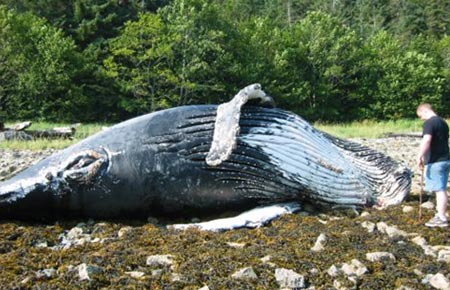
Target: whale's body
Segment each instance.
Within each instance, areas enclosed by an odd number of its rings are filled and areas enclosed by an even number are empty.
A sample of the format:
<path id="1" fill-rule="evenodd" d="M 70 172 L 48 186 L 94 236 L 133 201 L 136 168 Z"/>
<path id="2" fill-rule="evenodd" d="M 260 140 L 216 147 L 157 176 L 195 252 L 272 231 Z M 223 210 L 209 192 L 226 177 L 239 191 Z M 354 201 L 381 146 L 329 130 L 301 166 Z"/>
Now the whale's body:
<path id="1" fill-rule="evenodd" d="M 217 105 L 200 105 L 179 107 L 144 115 L 115 125 L 47 158 L 0 184 L 0 216 L 6 218 L 75 217 L 111 218 L 118 217 L 176 216 L 199 214 L 216 214 L 223 211 L 243 209 L 261 205 L 292 201 L 313 203 L 328 206 L 369 206 L 375 204 L 391 205 L 401 202 L 407 195 L 411 186 L 410 170 L 384 155 L 361 145 L 339 139 L 319 131 L 297 115 L 279 109 L 256 107 L 244 107 L 239 120 L 239 133 L 236 138 L 236 144 L 229 157 L 218 165 L 210 166 L 205 160 L 212 144 L 217 110 Z"/>

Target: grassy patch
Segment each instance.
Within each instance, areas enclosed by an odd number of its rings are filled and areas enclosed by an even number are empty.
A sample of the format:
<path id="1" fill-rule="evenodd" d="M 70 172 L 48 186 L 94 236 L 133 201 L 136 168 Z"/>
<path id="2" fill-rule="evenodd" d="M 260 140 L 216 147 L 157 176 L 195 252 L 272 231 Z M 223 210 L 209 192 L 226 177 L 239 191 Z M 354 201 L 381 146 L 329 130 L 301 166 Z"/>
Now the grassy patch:
<path id="1" fill-rule="evenodd" d="M 418 119 L 410 120 L 412 119 L 402 119 L 404 120 L 388 121 L 373 121 L 367 120 L 348 123 L 331 124 L 323 123 L 318 123 L 314 124 L 315 127 L 332 135 L 342 138 L 379 138 L 388 133 L 402 133 L 421 132 L 423 122 Z"/>
<path id="2" fill-rule="evenodd" d="M 402 133 L 421 132 L 423 122 L 417 119 L 412 120 L 404 119 L 405 120 L 387 121 L 369 121 L 369 120 L 347 123 L 315 123 L 314 126 L 319 129 L 335 136 L 342 138 L 378 138 L 387 133 Z M 101 130 L 105 126 L 110 126 L 110 124 L 104 124 L 94 123 L 92 124 L 83 124 L 78 127 L 73 140 L 65 140 L 57 139 L 55 140 L 41 139 L 26 142 L 20 141 L 12 141 L 0 142 L 0 148 L 5 149 L 31 150 L 56 149 L 61 149 L 71 145 Z M 67 124 L 56 123 L 36 122 L 28 130 L 40 130 L 70 126 Z M 6 124 L 7 127 L 14 124 Z"/>
<path id="3" fill-rule="evenodd" d="M 106 124 L 93 123 L 91 124 L 82 124 L 78 126 L 76 132 L 72 140 L 66 139 L 37 139 L 30 141 L 6 141 L 0 142 L 0 148 L 5 149 L 32 150 L 55 149 L 61 149 L 69 146 L 80 141 L 93 134 L 100 131 Z M 65 127 L 70 126 L 70 124 L 52 123 L 41 122 L 37 122 L 32 124 L 27 130 L 45 130 L 54 128 L 59 127 Z M 14 124 L 6 124 L 6 128 L 11 126 Z"/>

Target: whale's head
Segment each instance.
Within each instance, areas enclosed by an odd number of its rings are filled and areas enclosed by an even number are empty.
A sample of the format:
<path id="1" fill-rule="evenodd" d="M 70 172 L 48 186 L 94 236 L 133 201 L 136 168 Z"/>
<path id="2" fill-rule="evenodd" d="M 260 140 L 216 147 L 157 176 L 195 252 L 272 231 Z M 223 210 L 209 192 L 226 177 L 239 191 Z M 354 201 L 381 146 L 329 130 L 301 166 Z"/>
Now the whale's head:
<path id="1" fill-rule="evenodd" d="M 102 148 L 94 150 L 87 150 L 76 153 L 61 161 L 59 155 L 44 160 L 18 174 L 9 180 L 2 183 L 0 187 L 0 203 L 2 206 L 2 216 L 7 212 L 10 216 L 25 217 L 40 212 L 44 208 L 51 208 L 48 204 L 57 204 L 58 200 L 69 194 L 75 190 L 83 189 L 87 189 L 95 184 L 108 171 L 109 165 L 109 156 L 107 151 Z"/>

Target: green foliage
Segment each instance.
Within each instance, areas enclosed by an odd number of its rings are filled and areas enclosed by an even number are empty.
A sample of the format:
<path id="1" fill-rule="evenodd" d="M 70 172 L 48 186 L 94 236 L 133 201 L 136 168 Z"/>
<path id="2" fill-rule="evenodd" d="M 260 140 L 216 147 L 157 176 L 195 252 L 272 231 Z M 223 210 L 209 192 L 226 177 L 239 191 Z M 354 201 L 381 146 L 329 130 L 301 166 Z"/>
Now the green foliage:
<path id="1" fill-rule="evenodd" d="M 375 82 L 376 89 L 373 93 L 369 107 L 371 110 L 367 113 L 369 118 L 388 119 L 395 119 L 415 116 L 415 110 L 418 105 L 423 102 L 428 102 L 433 104 L 437 110 L 442 109 L 442 102 L 441 98 L 443 91 L 444 78 L 440 75 L 439 69 L 435 64 L 431 58 L 426 55 L 413 50 L 406 50 L 400 46 L 399 42 L 394 39 L 386 32 L 382 32 L 370 39 L 369 46 L 372 51 L 369 61 L 370 65 L 374 67 L 377 75 Z"/>
<path id="2" fill-rule="evenodd" d="M 69 120 L 77 112 L 76 108 L 84 107 L 85 98 L 80 87 L 74 86 L 73 81 L 83 70 L 83 58 L 77 51 L 76 47 L 71 39 L 65 38 L 61 31 L 52 27 L 45 21 L 30 14 L 17 14 L 0 6 L 0 19 L 3 28 L 0 32 L 0 38 L 3 48 L 0 52 L 0 58 L 4 64 L 5 78 L 1 85 L 3 93 L 0 97 L 2 109 L 15 118 L 52 119 Z"/>
<path id="3" fill-rule="evenodd" d="M 232 0 L 228 1 L 208 0 L 93 0 L 0 0 L 0 36 L 0 110 L 7 113 L 7 118 L 20 118 L 58 120 L 104 120 L 115 121 L 148 112 L 180 105 L 223 102 L 229 99 L 241 88 L 251 83 L 259 82 L 269 94 L 274 96 L 278 106 L 298 113 L 309 120 L 344 121 L 363 119 L 395 119 L 414 116 L 415 108 L 420 102 L 431 102 L 443 116 L 450 115 L 450 42 L 446 34 L 450 29 L 450 3 L 443 0 L 413 1 L 363 0 L 356 1 L 302 0 Z"/>
<path id="4" fill-rule="evenodd" d="M 339 20 L 326 14 L 318 12 L 311 12 L 303 20 L 297 23 L 289 30 L 283 33 L 275 59 L 275 70 L 280 73 L 279 81 L 283 83 L 288 82 L 286 86 L 281 83 L 281 87 L 286 87 L 286 91 L 280 92 L 283 97 L 283 106 L 288 107 L 312 119 L 333 120 L 346 119 L 341 115 L 346 114 L 346 118 L 351 118 L 357 104 L 353 99 L 354 89 L 357 88 L 358 64 L 361 59 L 360 45 L 355 33 L 341 24 Z"/>
<path id="5" fill-rule="evenodd" d="M 106 70 L 106 74 L 118 83 L 124 95 L 120 102 L 120 107 L 129 112 L 137 113 L 137 114 L 166 108 L 176 105 L 175 93 L 171 92 L 174 88 L 178 77 L 172 70 L 172 66 L 174 58 L 171 42 L 174 36 L 170 34 L 167 28 L 158 15 L 150 13 L 142 13 L 137 22 L 128 22 L 125 27 L 121 35 L 117 38 L 111 41 L 110 46 L 111 56 L 106 59 L 104 63 Z"/>

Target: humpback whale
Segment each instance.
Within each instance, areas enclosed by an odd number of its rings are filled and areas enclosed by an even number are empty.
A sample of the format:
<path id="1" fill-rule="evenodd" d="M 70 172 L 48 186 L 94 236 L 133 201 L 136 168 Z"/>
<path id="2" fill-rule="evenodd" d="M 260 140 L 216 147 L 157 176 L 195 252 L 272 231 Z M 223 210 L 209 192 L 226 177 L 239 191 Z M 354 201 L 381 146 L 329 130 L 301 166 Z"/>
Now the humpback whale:
<path id="1" fill-rule="evenodd" d="M 65 218 L 79 217 L 108 218 L 162 216 L 166 217 L 195 216 L 205 216 L 228 211 L 247 210 L 255 207 L 281 204 L 291 213 L 307 202 L 326 208 L 335 206 L 352 207 L 363 207 L 375 205 L 387 206 L 401 203 L 410 191 L 412 170 L 387 156 L 362 145 L 335 137 L 319 130 L 294 113 L 264 105 L 253 104 L 260 102 L 267 104 L 271 99 L 261 89 L 258 83 L 242 89 L 230 102 L 220 105 L 194 105 L 177 107 L 151 113 L 122 122 L 83 140 L 42 160 L 0 184 L 0 217 L 18 219 Z"/>

